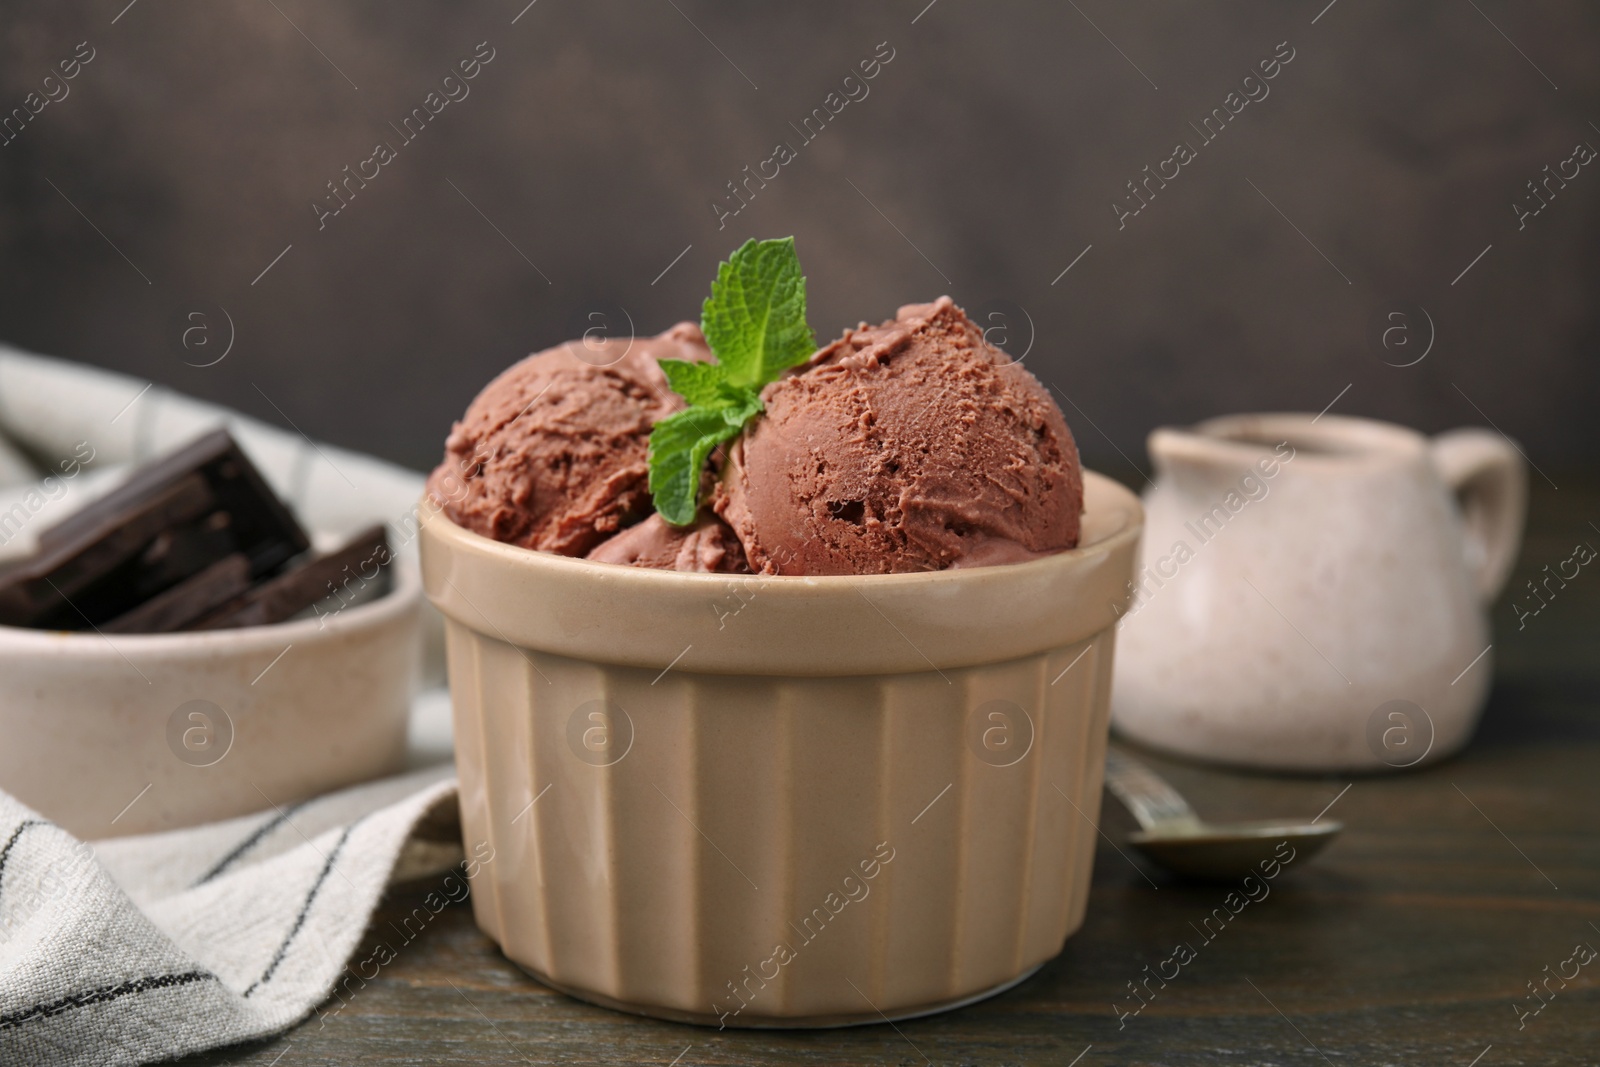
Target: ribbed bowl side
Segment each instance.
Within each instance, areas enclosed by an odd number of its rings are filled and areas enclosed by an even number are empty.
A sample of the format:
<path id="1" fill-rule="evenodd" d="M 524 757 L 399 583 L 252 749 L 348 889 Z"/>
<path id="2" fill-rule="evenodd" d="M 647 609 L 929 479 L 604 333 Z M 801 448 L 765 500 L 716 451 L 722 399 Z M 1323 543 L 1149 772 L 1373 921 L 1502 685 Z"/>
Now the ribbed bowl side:
<path id="1" fill-rule="evenodd" d="M 491 829 L 489 782 L 484 765 L 485 709 L 476 662 L 477 638 L 473 631 L 453 620 L 445 618 L 446 659 L 453 709 L 454 752 L 459 786 L 459 808 L 466 856 L 476 858 L 485 847 L 491 861 L 475 875 L 471 899 L 477 925 L 497 942 L 504 944 L 503 926 L 499 919 L 500 893 L 498 874 L 506 868 L 498 851 L 506 845 Z"/>
<path id="2" fill-rule="evenodd" d="M 603 665 L 518 647 L 452 621 L 448 637 L 464 827 L 469 853 L 481 841 L 493 849 L 474 894 L 478 921 L 512 959 L 564 986 L 639 1007 L 723 1018 L 727 1023 L 893 1013 L 974 994 L 1010 980 L 1054 955 L 1082 920 L 1090 878 L 1107 726 L 1112 630 L 1074 645 L 1002 663 L 940 671 L 840 678 L 713 675 Z"/>

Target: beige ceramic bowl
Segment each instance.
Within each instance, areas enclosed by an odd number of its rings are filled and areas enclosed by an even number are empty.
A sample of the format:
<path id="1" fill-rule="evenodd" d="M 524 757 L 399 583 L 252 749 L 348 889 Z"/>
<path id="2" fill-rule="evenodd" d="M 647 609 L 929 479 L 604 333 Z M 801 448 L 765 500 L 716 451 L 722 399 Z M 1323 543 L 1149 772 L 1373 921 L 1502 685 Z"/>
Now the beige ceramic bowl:
<path id="1" fill-rule="evenodd" d="M 422 585 L 413 565 L 399 564 L 388 595 L 321 619 L 201 633 L 103 635 L 0 627 L 0 788 L 80 837 L 90 839 L 147 832 L 206 822 L 293 803 L 344 785 L 398 771 L 404 762 L 410 700 L 416 671 Z"/>
<path id="2" fill-rule="evenodd" d="M 769 578 L 670 573 L 587 562 L 503 545 L 462 530 L 438 512 L 426 517 L 421 538 L 425 591 L 445 615 L 467 852 L 486 860 L 473 897 L 478 922 L 510 958 L 553 987 L 604 1005 L 685 1021 L 738 1026 L 807 1026 L 879 1021 L 952 1007 L 1011 986 L 1058 952 L 1083 917 L 1095 842 L 1107 729 L 1114 623 L 1125 602 L 1143 513 L 1131 492 L 1088 473 L 1083 548 L 1020 565 L 884 577 Z"/>

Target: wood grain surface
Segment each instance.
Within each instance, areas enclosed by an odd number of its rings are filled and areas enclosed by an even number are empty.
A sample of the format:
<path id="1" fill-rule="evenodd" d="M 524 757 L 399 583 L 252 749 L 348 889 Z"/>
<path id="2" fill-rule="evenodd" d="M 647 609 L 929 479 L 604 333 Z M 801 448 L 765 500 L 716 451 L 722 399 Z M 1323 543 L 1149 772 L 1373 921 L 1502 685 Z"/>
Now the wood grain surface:
<path id="1" fill-rule="evenodd" d="M 468 905 L 451 906 L 344 1006 L 277 1039 L 185 1060 L 187 1064 L 315 1065 L 550 1064 L 893 1064 L 983 1065 L 1420 1064 L 1488 1067 L 1600 1063 L 1600 959 L 1563 985 L 1557 978 L 1581 942 L 1600 948 L 1600 571 L 1587 568 L 1521 629 L 1510 602 L 1526 580 L 1569 556 L 1578 540 L 1599 544 L 1600 492 L 1562 479 L 1560 491 L 1536 485 L 1530 535 L 1509 595 L 1495 608 L 1497 681 L 1481 731 L 1464 753 L 1422 772 L 1353 778 L 1294 778 L 1239 774 L 1150 758 L 1209 817 L 1315 816 L 1328 805 L 1347 830 L 1321 857 L 1289 868 L 1208 941 L 1197 929 L 1231 887 L 1180 883 L 1133 860 L 1121 843 L 1132 822 L 1109 798 L 1086 923 L 1058 957 L 1020 987 L 973 1007 L 917 1021 L 813 1032 L 721 1032 L 622 1015 L 551 993 L 513 967 L 475 927 Z M 1195 955 L 1136 1015 L 1128 983 L 1141 980 L 1184 941 Z M 372 939 L 420 904 L 429 882 L 393 890 L 374 921 Z"/>

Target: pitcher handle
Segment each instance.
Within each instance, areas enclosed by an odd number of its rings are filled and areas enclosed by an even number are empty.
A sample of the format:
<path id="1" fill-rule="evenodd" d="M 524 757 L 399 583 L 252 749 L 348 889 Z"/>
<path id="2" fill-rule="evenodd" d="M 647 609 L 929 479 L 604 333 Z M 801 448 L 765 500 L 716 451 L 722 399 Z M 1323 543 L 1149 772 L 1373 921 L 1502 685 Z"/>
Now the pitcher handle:
<path id="1" fill-rule="evenodd" d="M 1520 546 L 1527 503 L 1527 474 L 1522 455 L 1505 436 L 1480 428 L 1465 428 L 1444 432 L 1431 440 L 1432 461 L 1446 485 L 1452 490 L 1464 521 L 1466 563 L 1484 602 L 1492 601 L 1508 579 Z"/>

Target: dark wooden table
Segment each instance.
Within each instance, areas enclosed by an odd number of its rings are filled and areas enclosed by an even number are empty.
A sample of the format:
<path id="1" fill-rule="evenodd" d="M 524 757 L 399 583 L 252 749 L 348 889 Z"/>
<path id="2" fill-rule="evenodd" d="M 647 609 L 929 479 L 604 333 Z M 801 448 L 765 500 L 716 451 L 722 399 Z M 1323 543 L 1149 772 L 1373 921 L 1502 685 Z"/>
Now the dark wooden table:
<path id="1" fill-rule="evenodd" d="M 1352 779 L 1249 776 L 1151 759 L 1207 816 L 1315 815 L 1329 803 L 1348 829 L 1320 858 L 1280 876 L 1265 899 L 1249 905 L 1209 943 L 1193 927 L 1223 902 L 1228 886 L 1184 884 L 1138 868 L 1115 847 L 1132 823 L 1109 797 L 1087 920 L 1057 959 L 1017 989 L 966 1009 L 916 1021 L 819 1032 L 721 1032 L 616 1014 L 546 990 L 514 968 L 474 926 L 468 906 L 451 907 L 336 1016 L 300 1026 L 280 1039 L 189 1059 L 188 1064 L 639 1064 L 1076 1064 L 1449 1065 L 1453 1067 L 1600 1063 L 1600 959 L 1564 985 L 1551 978 L 1538 1015 L 1529 989 L 1564 968 L 1580 942 L 1600 948 L 1600 566 L 1590 566 L 1520 631 L 1508 597 L 1495 610 L 1498 679 L 1479 735 L 1461 755 L 1425 771 Z M 1530 533 L 1512 590 L 1586 540 L 1600 548 L 1600 487 L 1562 478 L 1560 491 L 1536 485 Z M 1139 1014 L 1120 1021 L 1114 1005 L 1135 1006 L 1128 988 L 1182 941 L 1197 946 L 1196 957 Z M 418 907 L 429 885 L 393 890 L 375 921 L 379 928 Z"/>

